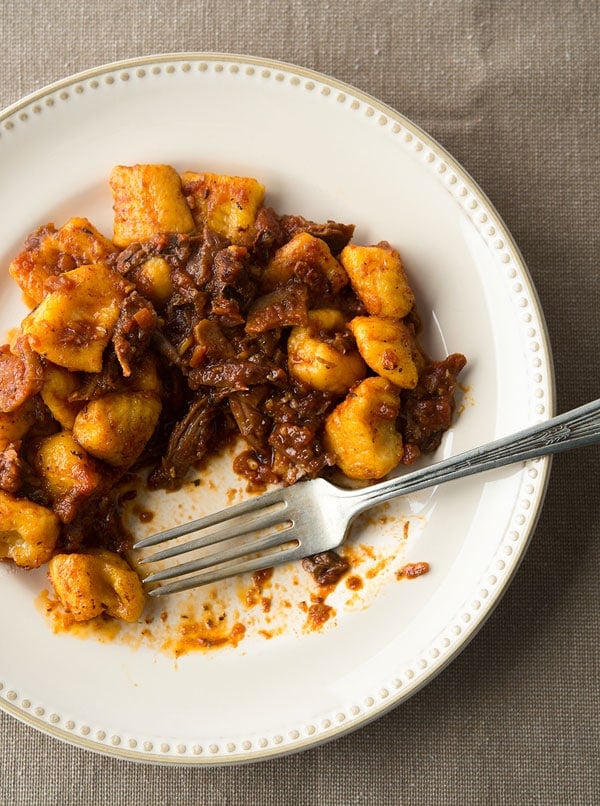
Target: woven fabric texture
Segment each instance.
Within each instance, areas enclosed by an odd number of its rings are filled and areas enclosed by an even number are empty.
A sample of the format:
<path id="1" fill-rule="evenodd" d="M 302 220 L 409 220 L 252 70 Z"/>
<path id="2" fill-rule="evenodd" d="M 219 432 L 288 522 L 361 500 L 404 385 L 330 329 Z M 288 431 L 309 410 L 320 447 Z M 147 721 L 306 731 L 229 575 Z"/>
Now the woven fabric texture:
<path id="1" fill-rule="evenodd" d="M 121 58 L 175 51 L 219 51 L 269 57 L 315 69 L 357 86 L 408 116 L 444 145 L 485 190 L 520 246 L 545 310 L 555 361 L 559 412 L 599 396 L 600 150 L 599 146 L 600 14 L 594 0 L 502 0 L 361 0 L 196 1 L 88 0 L 77 6 L 64 0 L 4 0 L 0 9 L 1 107 L 65 75 Z M 152 767 L 101 757 L 51 739 L 0 711 L 0 804 L 125 805 L 130 804 L 276 804 L 334 806 L 408 804 L 565 804 L 600 803 L 600 677 L 599 648 L 600 505 L 596 491 L 600 468 L 600 451 L 590 448 L 555 459 L 547 498 L 532 545 L 509 591 L 477 637 L 444 673 L 402 706 L 351 735 L 299 755 L 237 768 L 200 769 Z"/>

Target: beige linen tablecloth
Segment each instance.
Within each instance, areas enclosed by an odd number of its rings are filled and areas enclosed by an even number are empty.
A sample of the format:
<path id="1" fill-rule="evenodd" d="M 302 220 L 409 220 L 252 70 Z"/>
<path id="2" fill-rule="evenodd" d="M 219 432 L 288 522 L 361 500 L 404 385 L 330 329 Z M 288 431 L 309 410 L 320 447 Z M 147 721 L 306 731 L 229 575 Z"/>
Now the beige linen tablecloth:
<path id="1" fill-rule="evenodd" d="M 599 396 L 599 145 L 599 12 L 594 0 L 539 2 L 520 0 L 408 0 L 404 2 L 285 0 L 266 2 L 111 0 L 85 2 L 5 0 L 0 7 L 1 107 L 65 75 L 117 59 L 168 51 L 221 51 L 271 57 L 313 68 L 350 83 L 391 105 L 427 130 L 458 159 L 486 191 L 518 242 L 540 294 L 554 351 L 559 412 Z M 295 756 L 237 768 L 202 769 L 153 767 L 105 758 L 51 739 L 0 711 L 0 804 L 326 804 L 592 804 L 600 802 L 599 687 L 600 518 L 598 488 L 600 449 L 590 448 L 555 459 L 546 503 L 530 549 L 508 593 L 480 633 L 455 662 L 421 692 L 379 720 L 335 742 Z"/>

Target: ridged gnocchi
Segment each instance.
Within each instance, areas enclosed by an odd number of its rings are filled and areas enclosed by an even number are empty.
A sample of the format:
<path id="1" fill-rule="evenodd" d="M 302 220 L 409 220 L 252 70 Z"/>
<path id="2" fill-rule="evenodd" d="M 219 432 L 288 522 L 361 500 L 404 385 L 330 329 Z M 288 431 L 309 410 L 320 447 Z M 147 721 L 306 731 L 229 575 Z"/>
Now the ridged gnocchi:
<path id="1" fill-rule="evenodd" d="M 110 392 L 87 403 L 76 416 L 73 426 L 73 437 L 90 455 L 116 467 L 128 467 L 138 459 L 156 427 L 162 407 L 160 398 L 152 392 L 141 391 L 133 392 Z"/>
<path id="2" fill-rule="evenodd" d="M 55 289 L 49 293 L 23 322 L 23 331 L 33 350 L 53 363 L 72 371 L 100 372 L 102 368 L 103 353 L 109 342 L 120 313 L 121 304 L 132 286 L 118 274 L 102 263 L 82 266 L 62 274 L 55 279 Z"/>
<path id="3" fill-rule="evenodd" d="M 81 553 L 57 554 L 48 562 L 49 576 L 55 591 L 62 605 L 75 621 L 86 621 L 105 614 L 129 622 L 135 622 L 140 618 L 145 604 L 145 597 L 141 582 L 137 574 L 124 559 L 114 552 L 101 549 Z"/>
<path id="4" fill-rule="evenodd" d="M 31 463 L 39 477 L 43 492 L 50 500 L 52 509 L 64 523 L 71 522 L 77 513 L 78 507 L 100 489 L 106 479 L 100 467 L 75 439 L 72 432 L 64 430 L 38 440 L 34 447 Z"/>
<path id="5" fill-rule="evenodd" d="M 70 219 L 58 231 L 51 223 L 39 229 L 28 238 L 24 250 L 14 258 L 9 267 L 9 273 L 22 290 L 27 304 L 32 308 L 41 302 L 47 292 L 47 283 L 50 278 L 82 265 L 105 263 L 116 254 L 117 250 L 113 243 L 98 231 L 87 218 L 75 217 Z"/>
<path id="6" fill-rule="evenodd" d="M 80 379 L 77 374 L 73 373 L 66 369 L 50 362 L 46 362 L 44 370 L 44 379 L 42 388 L 40 392 L 42 399 L 55 419 L 64 429 L 71 430 L 74 424 L 77 415 L 83 404 L 70 398 L 76 391 L 80 384 Z"/>
<path id="7" fill-rule="evenodd" d="M 180 176 L 172 166 L 160 164 L 140 164 L 132 166 L 115 165 L 108 180 L 113 193 L 114 209 L 114 226 L 113 243 L 119 247 L 126 247 L 132 243 L 146 241 L 161 233 L 188 233 L 194 229 L 193 217 L 182 191 Z"/>

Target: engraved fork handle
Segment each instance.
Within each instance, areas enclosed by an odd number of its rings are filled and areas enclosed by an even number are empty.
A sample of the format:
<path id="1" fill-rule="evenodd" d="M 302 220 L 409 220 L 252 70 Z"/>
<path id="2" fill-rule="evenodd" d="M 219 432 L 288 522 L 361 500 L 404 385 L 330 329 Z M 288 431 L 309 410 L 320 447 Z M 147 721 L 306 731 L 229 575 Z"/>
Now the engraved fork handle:
<path id="1" fill-rule="evenodd" d="M 600 398 L 585 405 L 500 439 L 441 461 L 430 466 L 359 490 L 343 491 L 343 497 L 351 507 L 353 516 L 370 507 L 395 497 L 413 492 L 445 482 L 506 465 L 587 445 L 600 442 Z"/>

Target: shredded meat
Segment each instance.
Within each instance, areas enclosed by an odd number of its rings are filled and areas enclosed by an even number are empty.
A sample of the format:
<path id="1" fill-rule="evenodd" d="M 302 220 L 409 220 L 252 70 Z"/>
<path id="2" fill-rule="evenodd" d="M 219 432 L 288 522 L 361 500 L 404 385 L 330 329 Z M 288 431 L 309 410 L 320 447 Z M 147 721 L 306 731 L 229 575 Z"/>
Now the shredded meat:
<path id="1" fill-rule="evenodd" d="M 147 260 L 152 257 L 163 257 L 172 269 L 184 268 L 199 243 L 199 237 L 178 233 L 164 233 L 155 236 L 145 243 L 134 243 L 119 253 L 115 263 L 115 269 L 134 282 L 138 288 L 143 294 L 143 281 L 141 277 L 140 269 Z"/>
<path id="2" fill-rule="evenodd" d="M 248 312 L 245 328 L 248 333 L 254 335 L 279 328 L 297 325 L 306 325 L 308 321 L 308 287 L 303 283 L 292 280 L 259 298 L 253 303 Z"/>
<path id="3" fill-rule="evenodd" d="M 442 361 L 430 361 L 421 374 L 416 388 L 405 395 L 399 418 L 399 429 L 403 436 L 405 443 L 417 447 L 419 452 L 436 450 L 444 433 L 450 426 L 455 405 L 454 397 L 457 381 L 457 376 L 467 363 L 463 354 L 452 354 Z"/>
<path id="4" fill-rule="evenodd" d="M 336 257 L 352 238 L 355 227 L 351 225 L 328 221 L 324 224 L 317 223 L 296 215 L 279 215 L 271 208 L 262 208 L 258 213 L 255 226 L 256 235 L 253 246 L 254 253 L 264 261 L 270 257 L 274 251 L 300 232 L 306 232 L 325 241 L 329 247 L 332 254 Z"/>
<path id="5" fill-rule="evenodd" d="M 207 285 L 211 297 L 210 312 L 219 317 L 223 326 L 236 326 L 244 323 L 244 311 L 249 301 L 255 296 L 256 288 L 256 282 L 252 276 L 248 250 L 244 247 L 230 246 L 217 252 L 214 259 L 212 276 Z"/>
<path id="6" fill-rule="evenodd" d="M 334 551 L 326 551 L 303 559 L 302 562 L 303 567 L 313 578 L 320 586 L 326 586 L 335 585 L 345 573 L 349 570 L 350 566 L 349 562 Z"/>
<path id="7" fill-rule="evenodd" d="M 286 484 L 292 484 L 304 477 L 314 477 L 326 467 L 333 464 L 333 459 L 325 450 L 322 441 L 322 431 L 325 417 L 332 409 L 337 401 L 337 397 L 297 384 L 291 384 L 285 389 L 272 395 L 265 403 L 264 410 L 271 419 L 271 429 L 267 440 L 272 458 L 272 466 L 279 478 Z"/>
<path id="8" fill-rule="evenodd" d="M 175 346 L 163 332 L 157 330 L 152 333 L 152 345 L 158 354 L 165 358 L 170 365 L 176 367 L 185 376 L 188 371 L 188 367 Z"/>
<path id="9" fill-rule="evenodd" d="M 157 324 L 157 315 L 151 303 L 134 290 L 125 299 L 112 337 L 115 352 L 125 377 L 131 376 L 131 366 L 136 357 L 143 354 L 147 349 Z"/>
<path id="10" fill-rule="evenodd" d="M 287 239 L 284 228 L 281 223 L 280 217 L 271 207 L 264 207 L 257 214 L 255 225 L 255 237 L 252 250 L 259 263 L 266 264 L 274 251 L 285 243 Z"/>
<path id="11" fill-rule="evenodd" d="M 203 319 L 198 322 L 193 331 L 197 347 L 196 353 L 197 355 L 196 363 L 206 360 L 218 360 L 224 357 L 229 358 L 235 356 L 235 351 L 233 346 L 224 334 L 218 323 L 215 320 Z"/>
<path id="12" fill-rule="evenodd" d="M 125 552 L 131 544 L 131 537 L 125 528 L 119 516 L 120 505 L 117 491 L 113 490 L 107 493 L 91 498 L 78 508 L 76 515 L 71 521 L 63 526 L 61 537 L 61 549 L 69 552 L 78 550 L 84 545 L 101 547 L 120 553 Z"/>
<path id="13" fill-rule="evenodd" d="M 269 418 L 265 416 L 263 406 L 268 393 L 268 385 L 258 385 L 247 391 L 236 392 L 228 396 L 229 408 L 241 435 L 252 449 L 259 455 L 262 461 L 269 460 L 270 452 L 267 447 L 270 424 Z"/>
<path id="14" fill-rule="evenodd" d="M 171 433 L 166 447 L 166 451 L 159 466 L 154 470 L 149 479 L 150 486 L 154 488 L 162 487 L 171 488 L 178 486 L 190 468 L 206 454 L 215 435 L 215 420 L 217 413 L 217 406 L 214 400 L 210 395 L 200 394 L 192 404 L 184 418 L 176 424 Z"/>
<path id="15" fill-rule="evenodd" d="M 260 361 L 251 359 L 247 360 L 234 359 L 216 362 L 200 368 L 191 370 L 189 374 L 189 384 L 192 389 L 197 389 L 202 386 L 218 387 L 233 391 L 241 391 L 263 383 L 282 384 L 285 380 L 285 374 L 283 370 L 264 356 Z"/>
<path id="16" fill-rule="evenodd" d="M 118 360 L 114 352 L 109 352 L 105 358 L 101 372 L 97 373 L 90 373 L 85 375 L 79 388 L 70 395 L 71 402 L 86 401 L 92 400 L 102 396 L 108 392 L 114 391 L 120 388 L 121 384 L 122 371 Z"/>

